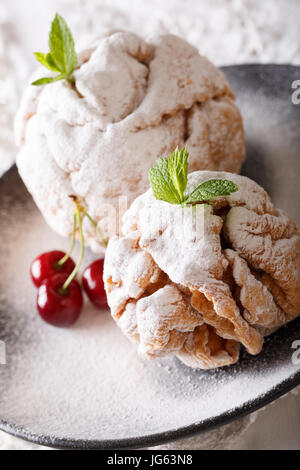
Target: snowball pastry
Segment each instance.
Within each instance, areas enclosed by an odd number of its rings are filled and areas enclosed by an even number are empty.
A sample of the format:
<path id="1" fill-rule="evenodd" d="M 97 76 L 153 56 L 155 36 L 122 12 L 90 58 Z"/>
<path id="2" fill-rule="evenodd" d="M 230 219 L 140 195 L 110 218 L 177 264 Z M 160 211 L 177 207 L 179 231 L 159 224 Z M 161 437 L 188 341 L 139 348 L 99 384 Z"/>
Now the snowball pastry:
<path id="1" fill-rule="evenodd" d="M 164 35 L 147 42 L 134 34 L 126 32 L 118 32 L 97 41 L 94 45 L 79 56 L 79 66 L 73 75 L 77 84 L 74 88 L 64 80 L 41 88 L 30 86 L 25 93 L 16 121 L 16 135 L 20 149 L 17 159 L 18 168 L 21 176 L 49 225 L 60 234 L 67 236 L 71 235 L 73 206 L 66 196 L 73 194 L 79 197 L 90 214 L 97 222 L 107 238 L 119 232 L 118 220 L 136 197 L 148 188 L 147 172 L 157 158 L 173 151 L 176 146 L 186 146 L 190 153 L 190 166 L 192 170 L 203 169 L 239 172 L 245 152 L 242 120 L 231 90 L 223 74 L 205 58 L 200 56 L 196 49 L 180 38 L 170 35 Z M 101 251 L 93 227 L 87 222 L 84 228 L 86 242 L 97 251 Z M 120 199 L 123 195 L 127 201 Z M 39 69 L 38 78 L 42 75 Z"/>
<path id="2" fill-rule="evenodd" d="M 197 171 L 189 175 L 188 188 L 190 192 L 205 181 L 213 179 L 225 179 L 233 181 L 239 187 L 239 191 L 228 196 L 218 198 L 208 204 L 183 207 L 156 200 L 151 189 L 136 199 L 124 217 L 123 238 L 113 237 L 108 246 L 105 263 L 104 277 L 109 303 L 113 317 L 125 334 L 139 345 L 139 353 L 150 358 L 173 353 L 187 365 L 195 368 L 208 369 L 231 364 L 238 360 L 240 345 L 244 346 L 250 354 L 256 355 L 261 351 L 264 337 L 300 314 L 300 231 L 296 224 L 284 213 L 274 207 L 265 191 L 254 182 L 245 177 L 224 172 Z"/>

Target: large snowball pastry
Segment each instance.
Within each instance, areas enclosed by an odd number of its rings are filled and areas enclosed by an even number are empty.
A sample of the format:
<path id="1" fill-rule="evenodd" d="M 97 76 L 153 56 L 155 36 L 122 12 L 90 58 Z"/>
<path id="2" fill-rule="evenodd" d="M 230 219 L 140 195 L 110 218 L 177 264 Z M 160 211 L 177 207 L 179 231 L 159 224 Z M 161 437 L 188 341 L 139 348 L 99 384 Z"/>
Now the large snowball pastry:
<path id="1" fill-rule="evenodd" d="M 195 368 L 210 369 L 235 363 L 239 357 L 240 345 L 244 346 L 250 354 L 255 355 L 261 351 L 265 336 L 300 315 L 300 231 L 296 224 L 282 211 L 274 207 L 265 191 L 253 181 L 245 177 L 224 172 L 197 171 L 189 175 L 188 186 L 189 193 L 204 181 L 215 179 L 225 179 L 233 181 L 239 187 L 239 191 L 225 197 L 219 197 L 210 203 L 184 207 L 156 200 L 151 190 L 136 199 L 124 217 L 123 237 L 113 237 L 108 246 L 105 263 L 104 278 L 112 316 L 125 334 L 139 345 L 139 352 L 150 359 L 172 353 L 186 364 Z"/>
<path id="2" fill-rule="evenodd" d="M 67 195 L 73 194 L 79 197 L 92 217 L 99 223 L 107 238 L 119 232 L 118 220 L 136 197 L 148 188 L 147 171 L 158 157 L 171 153 L 176 146 L 186 146 L 190 153 L 190 168 L 194 170 L 203 169 L 239 172 L 245 153 L 242 119 L 234 100 L 234 96 L 223 74 L 193 47 L 180 38 L 170 35 L 161 36 L 147 42 L 133 33 L 119 32 L 101 39 L 79 56 L 79 66 L 74 75 L 76 83 L 75 87 L 64 81 L 41 87 L 30 86 L 26 91 L 16 119 L 16 135 L 20 149 L 17 159 L 18 168 L 22 178 L 49 225 L 60 234 L 67 236 L 71 235 L 73 206 Z M 93 249 L 101 251 L 93 227 L 87 222 L 84 228 L 86 241 Z"/>

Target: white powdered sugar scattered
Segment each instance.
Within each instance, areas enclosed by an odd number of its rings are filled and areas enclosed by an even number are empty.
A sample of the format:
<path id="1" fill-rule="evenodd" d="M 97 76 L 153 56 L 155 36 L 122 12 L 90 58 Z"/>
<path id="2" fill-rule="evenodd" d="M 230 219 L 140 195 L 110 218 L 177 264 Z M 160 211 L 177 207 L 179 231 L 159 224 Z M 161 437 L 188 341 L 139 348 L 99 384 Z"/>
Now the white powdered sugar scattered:
<path id="1" fill-rule="evenodd" d="M 214 374 L 205 373 L 205 380 L 172 361 L 157 362 L 152 374 L 152 364 L 137 362 L 135 348 L 130 346 L 107 317 L 86 311 L 84 321 L 68 333 L 52 330 L 35 319 L 34 292 L 24 275 L 33 257 L 42 250 L 66 246 L 63 241 L 51 235 L 47 227 L 39 228 L 40 219 L 39 215 L 27 225 L 22 216 L 23 208 L 16 215 L 23 224 L 6 232 L 6 240 L 11 240 L 12 246 L 18 239 L 16 233 L 24 232 L 21 241 L 24 248 L 9 247 L 2 259 L 6 260 L 13 250 L 16 257 L 10 257 L 12 264 L 4 263 L 3 270 L 13 282 L 17 271 L 22 274 L 14 289 L 6 287 L 5 300 L 21 298 L 17 303 L 24 309 L 12 320 L 15 334 L 8 346 L 9 372 L 0 366 L 1 399 L 8 407 L 7 418 L 19 416 L 19 422 L 32 430 L 40 422 L 44 431 L 82 436 L 91 423 L 95 433 L 86 437 L 106 437 L 106 423 L 100 420 L 104 408 L 109 407 L 109 421 L 121 436 L 129 430 L 120 429 L 122 420 L 127 420 L 132 429 L 142 418 L 147 432 L 157 424 L 157 408 L 161 404 L 161 416 L 168 415 L 173 425 L 181 425 L 195 417 L 195 410 L 200 410 L 205 417 L 205 407 L 211 416 L 224 401 L 224 407 L 233 390 L 239 393 L 232 398 L 238 404 L 242 398 L 248 399 L 275 385 L 291 372 L 283 366 L 275 377 L 268 367 L 268 362 L 253 367 L 246 377 L 236 371 L 234 384 L 226 387 L 226 372 Z M 254 0 L 191 0 L 153 1 L 133 0 L 129 3 L 121 0 L 26 0 L 11 0 L 0 5 L 0 122 L 0 175 L 15 159 L 12 132 L 13 116 L 28 73 L 35 67 L 32 50 L 47 50 L 47 36 L 50 22 L 57 10 L 66 17 L 75 33 L 76 44 L 85 43 L 100 32 L 112 29 L 129 29 L 143 35 L 155 30 L 174 33 L 186 39 L 218 65 L 249 62 L 266 62 L 299 63 L 299 2 L 295 0 L 265 0 L 261 2 Z M 192 439 L 160 446 L 167 449 L 218 448 L 230 448 L 236 438 L 241 445 L 242 432 L 253 418 L 252 416 Z M 278 416 L 267 419 L 263 412 L 259 426 L 252 428 L 257 440 L 245 441 L 243 445 L 261 445 L 262 433 L 269 434 Z M 0 449 L 33 448 L 32 444 L 27 444 L 0 433 Z M 284 401 L 281 405 L 282 416 L 290 420 L 291 413 L 298 417 L 299 406 L 290 407 Z M 288 436 L 280 430 L 278 439 L 271 433 L 272 445 L 288 445 Z M 220 390 L 214 394 L 210 386 L 216 379 Z M 11 375 L 16 376 L 7 391 L 3 384 L 8 383 Z M 170 408 L 170 397 L 176 398 L 176 410 Z M 68 429 L 61 430 L 59 424 L 63 416 Z M 122 395 L 118 395 L 120 381 L 126 384 Z M 276 198 L 280 205 L 280 187 Z M 114 348 L 118 349 L 117 355 L 111 353 Z M 296 217 L 297 208 L 291 207 Z M 27 364 L 32 364 L 32 370 L 27 369 Z M 1 287 L 1 303 L 3 299 L 3 291 Z M 130 394 L 136 387 L 136 395 Z M 114 377 L 114 369 L 119 375 Z M 40 420 L 45 415 L 45 423 Z M 265 427 L 260 426 L 264 419 Z"/>
<path id="2" fill-rule="evenodd" d="M 87 303 L 80 321 L 71 330 L 60 330 L 44 324 L 37 316 L 35 305 L 35 291 L 26 275 L 30 262 L 38 253 L 57 247 L 64 249 L 68 243 L 53 234 L 42 220 L 40 215 L 29 200 L 25 206 L 21 199 L 14 207 L 13 214 L 2 211 L 1 216 L 5 222 L 2 235 L 5 240 L 11 240 L 0 251 L 4 276 L 0 278 L 1 305 L 5 307 L 1 323 L 2 336 L 7 331 L 7 366 L 0 366 L 0 396 L 1 418 L 9 422 L 17 420 L 20 428 L 34 433 L 65 438 L 98 439 L 114 439 L 154 433 L 177 428 L 210 418 L 264 393 L 293 372 L 295 366 L 282 363 L 279 356 L 276 372 L 268 366 L 268 358 L 263 364 L 254 362 L 246 370 L 234 365 L 230 372 L 226 369 L 213 372 L 197 372 L 185 367 L 178 362 L 168 358 L 152 362 L 139 359 L 135 349 L 115 326 L 108 312 L 97 311 Z M 5 199 L 5 206 L 10 207 L 10 194 Z M 87 251 L 86 264 L 93 258 Z"/>
<path id="3" fill-rule="evenodd" d="M 3 4 L 0 7 L 0 176 L 14 163 L 16 150 L 12 132 L 12 124 L 16 108 L 18 104 L 20 89 L 19 79 L 21 74 L 19 72 L 22 67 L 26 69 L 23 58 L 20 55 L 15 36 L 10 23 L 8 15 Z M 15 66 L 15 71 L 13 71 Z"/>

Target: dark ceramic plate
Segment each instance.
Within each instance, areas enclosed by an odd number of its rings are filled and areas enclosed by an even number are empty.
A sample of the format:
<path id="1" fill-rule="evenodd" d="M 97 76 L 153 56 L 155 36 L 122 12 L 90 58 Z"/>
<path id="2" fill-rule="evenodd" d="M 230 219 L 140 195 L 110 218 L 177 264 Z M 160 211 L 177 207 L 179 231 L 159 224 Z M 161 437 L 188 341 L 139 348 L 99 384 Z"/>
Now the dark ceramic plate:
<path id="1" fill-rule="evenodd" d="M 106 449 L 147 447 L 203 432 L 252 412 L 284 394 L 300 383 L 300 367 L 295 348 L 295 341 L 300 339 L 300 318 L 267 339 L 262 354 L 253 358 L 244 352 L 239 363 L 232 367 L 210 372 L 194 371 L 171 359 L 147 363 L 138 358 L 134 348 L 122 335 L 112 322 L 107 312 L 97 313 L 88 305 L 78 325 L 70 330 L 57 330 L 46 325 L 38 319 L 35 310 L 35 293 L 28 276 L 28 266 L 37 253 L 54 248 L 65 248 L 67 242 L 54 235 L 44 222 L 19 178 L 14 168 L 0 180 L 0 256 L 2 270 L 0 280 L 0 349 L 6 344 L 6 365 L 0 365 L 0 429 L 15 435 L 48 446 L 69 448 Z M 263 65 L 246 65 L 223 68 L 237 96 L 245 122 L 248 156 L 243 172 L 265 187 L 276 204 L 300 222 L 299 202 L 300 144 L 300 107 L 292 104 L 292 82 L 300 77 L 300 68 L 289 66 Z"/>

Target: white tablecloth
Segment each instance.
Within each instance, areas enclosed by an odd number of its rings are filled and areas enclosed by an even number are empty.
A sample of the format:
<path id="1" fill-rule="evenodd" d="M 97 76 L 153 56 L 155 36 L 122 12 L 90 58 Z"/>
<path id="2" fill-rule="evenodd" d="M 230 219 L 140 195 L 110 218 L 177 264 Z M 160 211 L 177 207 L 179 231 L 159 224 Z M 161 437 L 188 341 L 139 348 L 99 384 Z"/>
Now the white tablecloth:
<path id="1" fill-rule="evenodd" d="M 112 29 L 130 29 L 142 34 L 147 34 L 159 29 L 171 32 L 185 37 L 218 65 L 251 62 L 300 63 L 300 50 L 299 31 L 300 3 L 296 0 L 265 0 L 261 3 L 257 0 L 189 0 L 169 0 L 165 2 L 157 0 L 77 0 L 2 0 L 0 7 L 0 176 L 13 164 L 16 152 L 13 142 L 13 117 L 23 88 L 27 78 L 34 66 L 32 51 L 47 51 L 47 34 L 51 20 L 57 11 L 67 18 L 74 32 L 77 46 L 85 42 L 97 32 Z M 198 437 L 170 444 L 161 448 L 212 449 L 226 448 L 243 449 L 300 449 L 300 394 L 293 393 L 283 398 L 256 414 L 219 429 Z M 0 449 L 34 449 L 38 447 L 21 441 L 0 432 Z"/>

